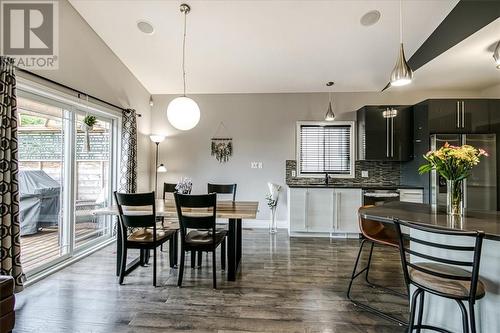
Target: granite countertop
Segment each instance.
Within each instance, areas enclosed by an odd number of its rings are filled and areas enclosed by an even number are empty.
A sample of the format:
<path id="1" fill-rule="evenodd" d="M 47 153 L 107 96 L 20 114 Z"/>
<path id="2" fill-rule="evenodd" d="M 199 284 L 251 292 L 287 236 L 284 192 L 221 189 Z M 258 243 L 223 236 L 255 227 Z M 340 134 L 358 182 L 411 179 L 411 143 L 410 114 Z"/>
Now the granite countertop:
<path id="1" fill-rule="evenodd" d="M 329 184 L 329 185 L 318 183 L 316 184 L 287 184 L 288 187 L 293 188 L 345 188 L 374 189 L 378 189 L 382 190 L 387 189 L 423 189 L 423 187 L 419 186 L 400 185 L 388 184 L 373 183 L 373 184 L 368 183 L 358 184 Z"/>
<path id="2" fill-rule="evenodd" d="M 392 224 L 395 218 L 405 222 L 412 223 L 427 224 L 433 226 L 438 226 L 454 230 L 475 231 L 480 230 L 485 232 L 485 238 L 500 241 L 500 212 L 494 211 L 466 211 L 465 216 L 456 218 L 448 216 L 445 211 L 438 209 L 433 209 L 431 205 L 402 202 L 391 202 L 380 206 L 361 208 L 359 214 L 365 218 Z"/>

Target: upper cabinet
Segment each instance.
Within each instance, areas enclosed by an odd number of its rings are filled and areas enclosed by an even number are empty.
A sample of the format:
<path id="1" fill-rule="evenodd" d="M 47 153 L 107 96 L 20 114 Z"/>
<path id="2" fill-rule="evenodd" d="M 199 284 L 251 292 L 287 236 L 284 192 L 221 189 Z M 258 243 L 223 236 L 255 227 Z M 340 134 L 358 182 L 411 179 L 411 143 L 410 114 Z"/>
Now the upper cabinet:
<path id="1" fill-rule="evenodd" d="M 449 134 L 472 133 L 488 133 L 491 131 L 490 122 L 490 108 L 489 101 L 484 99 L 432 99 L 419 103 L 419 107 L 424 108 L 427 112 L 429 133 Z"/>
<path id="2" fill-rule="evenodd" d="M 413 151 L 412 147 L 413 125 L 412 107 L 406 106 L 365 106 L 357 111 L 358 135 L 358 160 L 385 161 L 409 161 L 412 157 Z"/>

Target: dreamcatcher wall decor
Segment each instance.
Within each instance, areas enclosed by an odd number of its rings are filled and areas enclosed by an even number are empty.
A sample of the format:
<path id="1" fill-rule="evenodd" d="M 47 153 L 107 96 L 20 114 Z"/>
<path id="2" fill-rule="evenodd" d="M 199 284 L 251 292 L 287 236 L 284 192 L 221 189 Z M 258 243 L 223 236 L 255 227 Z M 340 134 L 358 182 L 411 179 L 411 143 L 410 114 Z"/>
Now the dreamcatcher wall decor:
<path id="1" fill-rule="evenodd" d="M 227 129 L 223 122 L 220 122 L 214 135 L 211 139 L 211 155 L 215 156 L 216 160 L 222 163 L 228 162 L 230 156 L 232 156 L 233 150 L 232 138 L 229 134 Z"/>

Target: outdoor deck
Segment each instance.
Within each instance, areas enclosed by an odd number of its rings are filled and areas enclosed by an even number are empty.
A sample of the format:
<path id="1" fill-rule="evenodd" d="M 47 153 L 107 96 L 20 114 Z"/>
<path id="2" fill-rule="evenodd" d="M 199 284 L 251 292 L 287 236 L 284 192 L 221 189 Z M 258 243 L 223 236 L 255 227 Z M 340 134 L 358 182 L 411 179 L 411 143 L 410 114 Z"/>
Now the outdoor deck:
<path id="1" fill-rule="evenodd" d="M 59 245 L 59 234 L 57 226 L 52 228 L 44 228 L 34 235 L 21 236 L 21 260 L 24 272 L 28 272 L 57 258 L 61 255 L 61 249 Z M 103 230 L 96 228 L 94 223 L 79 223 L 76 225 L 75 246 L 78 247 L 97 237 L 102 234 Z"/>

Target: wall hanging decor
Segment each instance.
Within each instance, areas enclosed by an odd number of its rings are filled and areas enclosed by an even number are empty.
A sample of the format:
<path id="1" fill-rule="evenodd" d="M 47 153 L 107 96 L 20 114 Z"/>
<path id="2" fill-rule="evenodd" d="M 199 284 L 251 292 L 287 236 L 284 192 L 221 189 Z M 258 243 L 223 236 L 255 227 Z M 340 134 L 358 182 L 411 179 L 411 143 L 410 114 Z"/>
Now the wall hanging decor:
<path id="1" fill-rule="evenodd" d="M 233 149 L 232 138 L 229 134 L 228 131 L 223 122 L 220 122 L 214 135 L 211 140 L 211 155 L 215 157 L 220 163 L 224 163 L 228 161 L 230 156 L 232 156 Z"/>

